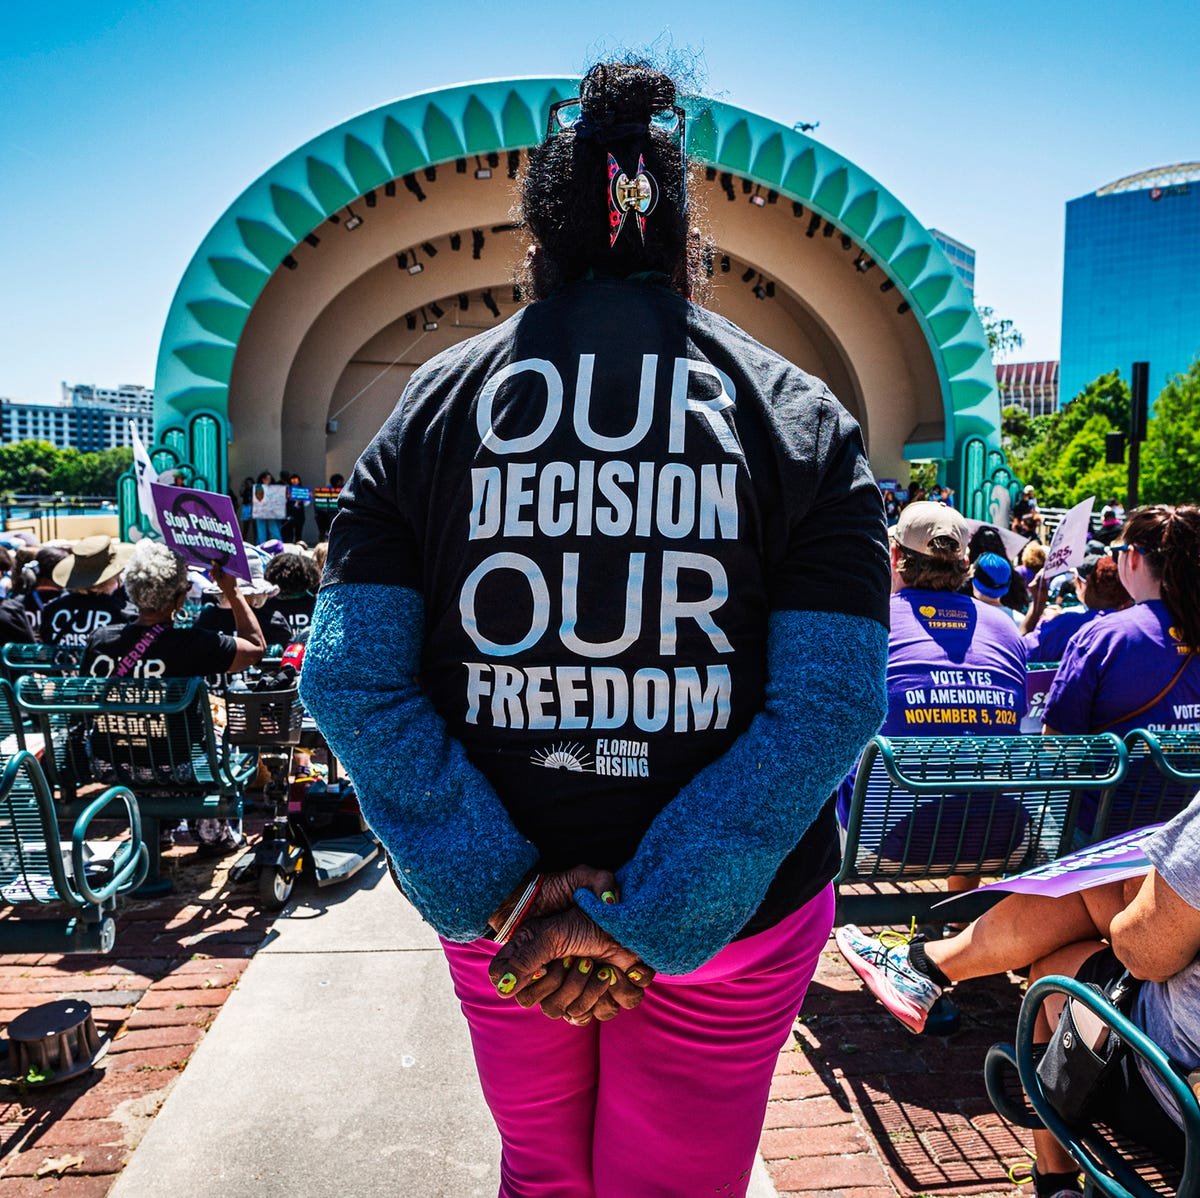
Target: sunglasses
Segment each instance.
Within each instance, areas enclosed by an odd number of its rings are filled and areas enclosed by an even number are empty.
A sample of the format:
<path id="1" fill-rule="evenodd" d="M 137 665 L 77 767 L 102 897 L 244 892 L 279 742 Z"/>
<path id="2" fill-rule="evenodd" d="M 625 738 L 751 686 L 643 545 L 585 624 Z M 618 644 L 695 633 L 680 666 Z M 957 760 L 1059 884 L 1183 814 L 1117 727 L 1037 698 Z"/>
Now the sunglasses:
<path id="1" fill-rule="evenodd" d="M 572 129 L 583 117 L 582 105 L 579 96 L 557 102 L 551 106 L 548 116 L 546 134 L 547 141 L 564 130 Z M 651 125 L 676 138 L 681 146 L 685 143 L 686 113 L 682 107 L 672 106 L 654 113 L 651 117 Z"/>

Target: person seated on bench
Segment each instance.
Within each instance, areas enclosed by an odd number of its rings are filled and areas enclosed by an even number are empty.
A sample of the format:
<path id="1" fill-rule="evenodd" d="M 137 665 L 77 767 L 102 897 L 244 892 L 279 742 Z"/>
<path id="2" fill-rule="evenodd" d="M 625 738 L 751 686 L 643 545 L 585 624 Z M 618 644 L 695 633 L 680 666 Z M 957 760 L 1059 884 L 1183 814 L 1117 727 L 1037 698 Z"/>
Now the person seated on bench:
<path id="1" fill-rule="evenodd" d="M 1102 556 L 1090 553 L 1075 570 L 1076 589 L 1083 606 L 1064 609 L 1049 619 L 1042 620 L 1049 588 L 1040 578 L 1032 589 L 1033 598 L 1025 638 L 1030 663 L 1051 663 L 1062 661 L 1069 640 L 1081 628 L 1107 613 L 1125 609 L 1133 602 L 1120 580 L 1117 562 L 1106 553 Z"/>
<path id="2" fill-rule="evenodd" d="M 266 579 L 262 556 L 250 546 L 246 553 L 251 575 L 251 580 L 237 580 L 237 590 L 249 606 L 254 620 L 264 639 L 264 645 L 286 645 L 292 638 L 290 628 L 284 616 L 265 606 L 279 594 L 278 586 Z M 213 582 L 203 588 L 203 595 L 212 601 L 204 606 L 195 622 L 195 629 L 230 635 L 236 632 L 235 616 L 230 600 L 214 578 Z M 218 672 L 209 670 L 210 675 Z"/>
<path id="3" fill-rule="evenodd" d="M 136 618 L 136 610 L 119 591 L 120 575 L 135 547 L 102 534 L 78 541 L 52 571 L 52 580 L 64 590 L 60 595 L 44 605 L 40 618 L 40 635 L 42 643 L 82 650 L 93 630 L 110 625 L 127 623 Z"/>
<path id="4" fill-rule="evenodd" d="M 196 628 L 175 628 L 171 624 L 183 606 L 191 586 L 184 558 L 160 542 L 144 540 L 137 544 L 125 572 L 125 591 L 139 612 L 136 622 L 99 628 L 88 640 L 81 665 L 81 674 L 101 677 L 143 679 L 202 677 L 213 672 L 236 672 L 258 663 L 263 655 L 266 642 L 250 607 L 240 592 L 235 577 L 214 567 L 213 573 L 222 594 L 228 597 L 235 624 L 235 636 Z M 197 830 L 202 847 L 235 848 L 239 840 L 227 821 L 205 820 Z M 158 780 L 134 778 L 122 781 L 141 784 Z M 190 771 L 189 761 L 178 767 Z"/>
<path id="5" fill-rule="evenodd" d="M 1025 709 L 1025 651 L 1023 641 L 1007 611 L 958 592 L 968 575 L 968 527 L 959 512 L 938 503 L 918 502 L 907 505 L 895 527 L 890 530 L 892 579 L 887 677 L 888 713 L 880 732 L 886 736 L 992 736 L 1017 734 Z M 958 823 L 943 817 L 936 845 L 930 841 L 944 802 L 934 799 L 919 811 L 909 853 L 943 862 L 957 850 Z M 1015 821 L 1027 821 L 1023 809 L 1014 803 L 1007 819 L 1000 812 L 992 824 L 992 840 L 1011 848 Z M 894 860 L 906 844 L 909 821 L 905 819 L 888 832 L 877 852 Z M 852 778 L 841 788 L 837 812 L 844 826 L 848 821 Z M 962 850 L 973 857 L 991 855 L 988 845 L 968 842 Z M 957 875 L 949 880 L 950 890 L 964 890 L 974 883 Z"/>
<path id="6" fill-rule="evenodd" d="M 266 565 L 264 571 L 265 581 L 279 588 L 277 596 L 267 601 L 263 610 L 268 619 L 279 615 L 285 621 L 290 631 L 288 642 L 295 642 L 309 629 L 322 573 L 308 553 L 286 551 L 272 558 Z"/>
<path id="7" fill-rule="evenodd" d="M 1058 898 L 1021 894 L 1010 895 L 957 935 L 940 941 L 887 944 L 848 924 L 837 931 L 838 949 L 885 1008 L 913 1032 L 922 1032 L 928 1011 L 951 983 L 1031 966 L 1030 980 L 1056 973 L 1107 986 L 1127 968 L 1141 983 L 1130 1017 L 1186 1072 L 1200 1067 L 1200 828 L 1200 798 L 1150 836 L 1143 847 L 1153 867 L 1144 877 L 1106 884 Z M 1184 1156 L 1183 1124 L 1169 1096 L 1141 1059 L 1128 1053 L 1110 1082 L 1105 1083 L 1097 1118 L 1179 1166 Z M 1076 1166 L 1048 1131 L 1035 1131 L 1037 1198 L 1075 1194 Z M 1048 1042 L 1062 1004 L 1051 997 L 1039 1015 L 1035 1039 Z"/>
<path id="8" fill-rule="evenodd" d="M 1195 660 L 1200 650 L 1200 507 L 1156 505 L 1137 509 L 1126 522 L 1121 544 L 1112 546 L 1121 583 L 1135 605 L 1091 622 L 1071 637 L 1047 700 L 1044 732 L 1070 734 L 1112 732 L 1120 736 L 1135 728 L 1163 731 L 1200 730 L 1200 667 Z M 1090 833 L 1095 819 L 1097 796 L 1085 794 L 1079 818 L 1081 831 Z"/>

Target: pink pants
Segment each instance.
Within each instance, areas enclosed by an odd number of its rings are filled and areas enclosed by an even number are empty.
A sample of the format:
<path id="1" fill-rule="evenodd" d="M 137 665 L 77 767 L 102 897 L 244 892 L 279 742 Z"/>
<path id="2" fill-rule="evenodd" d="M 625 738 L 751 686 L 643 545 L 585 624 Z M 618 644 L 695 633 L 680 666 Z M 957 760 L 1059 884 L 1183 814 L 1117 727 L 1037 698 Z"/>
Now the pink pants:
<path id="1" fill-rule="evenodd" d="M 576 1027 L 498 997 L 486 973 L 496 946 L 484 941 L 463 945 L 443 941 L 455 989 L 468 1021 L 483 1092 L 502 1138 L 500 1198 L 743 1198 L 762 1129 L 775 1063 L 794 1021 L 833 923 L 834 898 L 831 886 L 774 928 L 733 943 L 692 974 L 656 977 L 639 1007 L 605 1022 Z"/>

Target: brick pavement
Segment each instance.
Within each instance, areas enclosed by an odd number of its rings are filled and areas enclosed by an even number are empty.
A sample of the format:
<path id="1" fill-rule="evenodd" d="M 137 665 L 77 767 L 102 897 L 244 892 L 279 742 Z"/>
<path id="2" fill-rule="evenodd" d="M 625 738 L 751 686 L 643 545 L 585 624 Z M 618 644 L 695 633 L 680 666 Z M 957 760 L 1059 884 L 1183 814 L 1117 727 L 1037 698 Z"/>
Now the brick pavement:
<path id="1" fill-rule="evenodd" d="M 1018 981 L 1008 976 L 960 984 L 954 993 L 963 1015 L 959 1030 L 948 1037 L 912 1036 L 878 1005 L 829 940 L 794 1034 L 778 1061 L 760 1149 L 779 1194 L 791 1198 L 893 1198 L 976 1196 L 980 1198 L 1030 1198 L 1032 1186 L 1016 1187 L 1008 1178 L 1009 1166 L 1029 1162 L 1030 1133 L 1009 1127 L 993 1110 L 983 1087 L 982 1064 L 987 1047 L 998 1040 L 1012 1040 L 1021 991 Z"/>
<path id="2" fill-rule="evenodd" d="M 108 1191 L 271 926 L 273 915 L 261 909 L 253 886 L 230 887 L 227 875 L 231 861 L 198 860 L 193 847 L 177 847 L 164 856 L 164 871 L 175 880 L 175 893 L 159 900 L 125 903 L 117 917 L 117 944 L 111 955 L 11 955 L 0 958 L 0 1025 L 38 1003 L 71 997 L 90 1001 L 98 1029 L 115 1037 L 97 1069 L 60 1087 L 31 1088 L 0 1083 L 0 1198 L 100 1198 Z M 247 818 L 247 832 L 254 833 L 262 821 Z"/>

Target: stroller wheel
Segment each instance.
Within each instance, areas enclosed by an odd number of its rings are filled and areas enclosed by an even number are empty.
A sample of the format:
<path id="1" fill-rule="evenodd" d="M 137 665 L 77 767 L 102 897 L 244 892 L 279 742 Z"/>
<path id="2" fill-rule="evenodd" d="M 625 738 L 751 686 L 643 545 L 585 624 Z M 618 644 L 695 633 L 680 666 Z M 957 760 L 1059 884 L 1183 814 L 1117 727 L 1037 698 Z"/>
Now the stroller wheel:
<path id="1" fill-rule="evenodd" d="M 280 908 L 285 905 L 292 893 L 295 881 L 295 873 L 277 868 L 264 869 L 260 871 L 258 879 L 259 895 L 266 905 L 273 908 Z"/>

